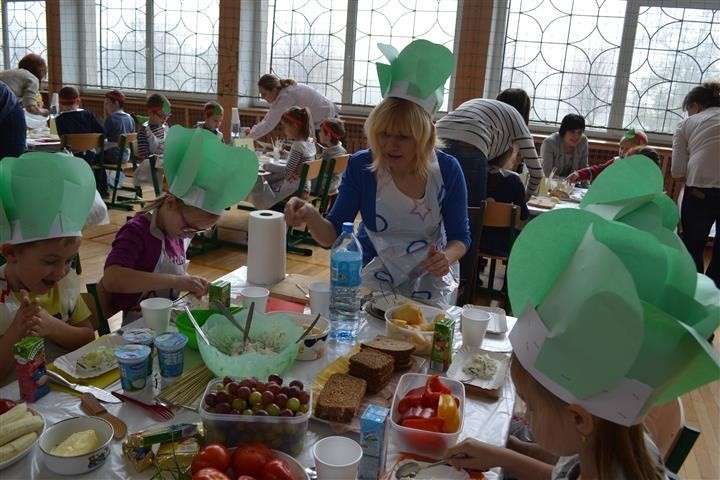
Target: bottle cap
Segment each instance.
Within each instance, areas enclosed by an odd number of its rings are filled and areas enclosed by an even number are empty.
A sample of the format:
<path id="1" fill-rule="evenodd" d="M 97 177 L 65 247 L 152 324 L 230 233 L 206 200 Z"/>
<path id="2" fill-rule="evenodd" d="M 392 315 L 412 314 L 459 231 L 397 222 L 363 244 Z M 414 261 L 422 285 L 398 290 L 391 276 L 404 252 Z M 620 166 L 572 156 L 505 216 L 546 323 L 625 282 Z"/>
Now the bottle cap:
<path id="1" fill-rule="evenodd" d="M 343 222 L 342 231 L 343 233 L 347 232 L 352 233 L 354 233 L 354 223 L 352 222 Z"/>

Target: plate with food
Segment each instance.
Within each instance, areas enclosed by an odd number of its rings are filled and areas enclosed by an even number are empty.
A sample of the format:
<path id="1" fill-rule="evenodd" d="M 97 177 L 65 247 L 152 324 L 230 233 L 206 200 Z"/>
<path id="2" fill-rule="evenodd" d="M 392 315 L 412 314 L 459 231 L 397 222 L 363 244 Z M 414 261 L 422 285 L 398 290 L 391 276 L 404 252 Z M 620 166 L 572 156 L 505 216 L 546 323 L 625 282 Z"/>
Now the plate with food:
<path id="1" fill-rule="evenodd" d="M 510 354 L 505 352 L 497 352 L 471 348 L 464 345 L 457 351 L 449 368 L 447 374 L 448 377 L 458 380 L 464 383 L 466 387 L 470 386 L 485 390 L 498 390 L 505 382 L 507 377 L 510 358 Z"/>
<path id="2" fill-rule="evenodd" d="M 55 367 L 77 379 L 91 378 L 99 376 L 108 372 L 118 367 L 118 365 L 113 352 L 115 348 L 126 343 L 122 336 L 112 334 L 103 336 L 79 349 L 57 358 L 54 362 Z"/>
<path id="3" fill-rule="evenodd" d="M 390 292 L 374 292 L 372 296 L 366 301 L 366 311 L 374 316 L 383 320 L 386 311 L 394 307 L 407 303 L 417 303 L 410 299 L 410 298 Z"/>
<path id="4" fill-rule="evenodd" d="M 7 468 L 25 457 L 32 449 L 45 427 L 45 421 L 42 415 L 38 412 L 27 408 L 27 403 L 20 403 L 1 415 L 0 416 L 0 424 L 8 435 L 0 439 L 0 470 Z"/>
<path id="5" fill-rule="evenodd" d="M 443 464 L 431 466 L 436 460 L 426 457 L 409 453 L 401 453 L 393 465 L 387 469 L 387 474 L 383 478 L 384 480 L 423 479 L 464 480 L 484 480 L 490 478 L 485 476 L 483 472 L 477 471 L 457 470 L 448 464 Z M 492 472 L 489 472 L 493 479 Z"/>

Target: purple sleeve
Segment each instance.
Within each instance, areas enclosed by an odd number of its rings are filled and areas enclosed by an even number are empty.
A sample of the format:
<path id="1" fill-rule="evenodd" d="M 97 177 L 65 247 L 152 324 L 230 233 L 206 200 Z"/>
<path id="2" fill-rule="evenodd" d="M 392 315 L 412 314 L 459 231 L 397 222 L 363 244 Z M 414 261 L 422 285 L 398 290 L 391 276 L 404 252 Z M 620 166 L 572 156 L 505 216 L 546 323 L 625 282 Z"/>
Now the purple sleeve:
<path id="1" fill-rule="evenodd" d="M 145 217 L 134 217 L 119 230 L 113 242 L 111 251 L 106 259 L 105 268 L 115 265 L 143 271 L 152 272 L 159 257 L 161 248 L 161 242 L 150 234 L 149 227 L 149 220 Z"/>

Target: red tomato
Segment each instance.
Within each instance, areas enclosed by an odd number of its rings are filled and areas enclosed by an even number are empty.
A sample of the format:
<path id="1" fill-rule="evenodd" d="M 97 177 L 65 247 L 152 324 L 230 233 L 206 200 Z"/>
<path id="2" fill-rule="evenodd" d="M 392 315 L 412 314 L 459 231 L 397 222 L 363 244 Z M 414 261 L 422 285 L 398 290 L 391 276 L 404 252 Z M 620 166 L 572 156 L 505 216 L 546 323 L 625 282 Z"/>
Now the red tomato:
<path id="1" fill-rule="evenodd" d="M 210 468 L 204 468 L 200 470 L 193 474 L 192 480 L 231 480 L 230 478 L 218 469 L 209 467 Z"/>
<path id="2" fill-rule="evenodd" d="M 193 474 L 204 468 L 210 467 L 215 468 L 222 472 L 228 471 L 231 461 L 231 456 L 227 448 L 219 444 L 210 444 L 201 450 L 199 454 L 193 459 L 191 466 L 191 471 Z"/>
<path id="3" fill-rule="evenodd" d="M 260 480 L 294 480 L 289 466 L 283 459 L 276 458 L 268 462 L 263 468 L 260 478 Z"/>
<path id="4" fill-rule="evenodd" d="M 0 399 L 0 414 L 2 414 L 8 411 L 13 408 L 17 404 L 11 400 L 7 399 Z"/>
<path id="5" fill-rule="evenodd" d="M 256 443 L 248 443 L 239 445 L 232 457 L 232 468 L 236 475 L 247 475 L 257 477 L 261 474 L 263 468 L 273 457 L 271 449 L 264 444 L 255 442 Z"/>

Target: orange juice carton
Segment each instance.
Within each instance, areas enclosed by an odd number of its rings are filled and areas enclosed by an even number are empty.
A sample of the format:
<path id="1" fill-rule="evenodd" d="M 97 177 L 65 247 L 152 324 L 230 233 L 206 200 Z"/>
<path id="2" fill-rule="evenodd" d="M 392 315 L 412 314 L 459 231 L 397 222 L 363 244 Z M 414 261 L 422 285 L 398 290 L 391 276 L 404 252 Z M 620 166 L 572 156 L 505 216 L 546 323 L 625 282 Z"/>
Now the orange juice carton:
<path id="1" fill-rule="evenodd" d="M 386 427 L 386 421 L 390 413 L 389 409 L 381 406 L 371 404 L 366 409 L 362 415 L 360 421 L 361 432 L 360 433 L 360 443 L 363 453 L 358 471 L 358 479 L 363 480 L 377 480 L 381 475 L 383 470 L 386 453 L 385 431 Z"/>
<path id="2" fill-rule="evenodd" d="M 449 367 L 452 361 L 452 353 L 455 321 L 446 316 L 441 320 L 435 322 L 431 355 L 431 368 L 440 371 L 446 371 Z"/>
<path id="3" fill-rule="evenodd" d="M 13 353 L 15 358 L 16 368 L 16 374 L 21 398 L 28 403 L 36 401 L 49 392 L 49 386 L 46 374 L 44 340 L 40 337 L 29 336 L 23 338 L 13 346 Z"/>
<path id="4" fill-rule="evenodd" d="M 229 308 L 230 306 L 231 289 L 231 285 L 229 281 L 221 280 L 216 280 L 210 284 L 209 289 L 209 309 L 214 309 L 213 304 L 214 300 L 218 300 L 224 305 Z"/>

